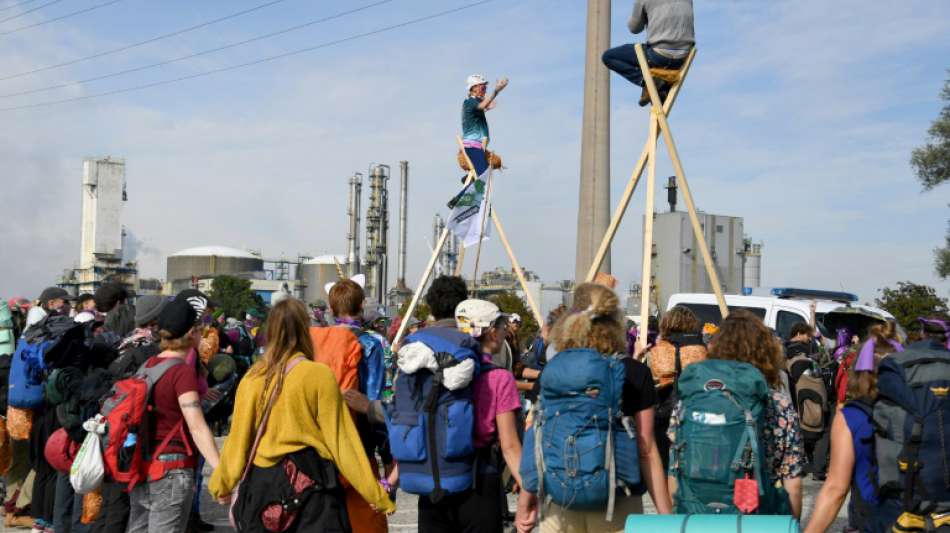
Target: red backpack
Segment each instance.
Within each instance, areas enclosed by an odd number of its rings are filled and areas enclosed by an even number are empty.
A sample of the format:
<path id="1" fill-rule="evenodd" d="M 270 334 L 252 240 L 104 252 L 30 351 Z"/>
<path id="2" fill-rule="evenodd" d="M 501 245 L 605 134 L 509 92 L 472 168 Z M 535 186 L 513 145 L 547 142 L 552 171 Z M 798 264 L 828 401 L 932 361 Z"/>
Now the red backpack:
<path id="1" fill-rule="evenodd" d="M 178 424 L 151 454 L 146 448 L 150 441 L 148 413 L 153 410 L 150 400 L 153 387 L 166 372 L 184 361 L 178 358 L 168 358 L 150 368 L 143 365 L 135 375 L 115 383 L 110 396 L 106 399 L 100 412 L 106 423 L 106 429 L 101 442 L 105 471 L 113 481 L 127 484 L 127 492 L 142 481 L 159 479 L 166 469 L 186 466 L 164 465 L 149 459 L 162 453 L 174 436 L 180 436 L 188 449 L 188 442 L 184 435 L 183 422 Z M 192 452 L 189 447 L 187 455 L 191 458 Z"/>

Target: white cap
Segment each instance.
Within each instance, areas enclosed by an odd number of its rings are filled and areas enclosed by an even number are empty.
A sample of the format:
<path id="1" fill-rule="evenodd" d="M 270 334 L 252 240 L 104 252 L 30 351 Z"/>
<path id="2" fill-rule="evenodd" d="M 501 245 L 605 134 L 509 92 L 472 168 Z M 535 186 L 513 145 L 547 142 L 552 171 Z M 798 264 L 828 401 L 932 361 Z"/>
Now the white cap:
<path id="1" fill-rule="evenodd" d="M 457 305 L 455 312 L 455 316 L 457 328 L 464 333 L 467 333 L 474 337 L 480 337 L 484 329 L 492 326 L 501 315 L 500 309 L 493 303 L 484 300 L 474 299 L 467 299 Z"/>
<path id="2" fill-rule="evenodd" d="M 520 323 L 523 321 L 522 320 L 519 314 L 515 313 L 511 313 L 509 316 L 509 321 L 511 322 L 515 322 Z"/>
<path id="3" fill-rule="evenodd" d="M 480 74 L 473 74 L 468 77 L 466 81 L 467 85 L 467 89 L 470 90 L 474 87 L 478 85 L 486 84 L 488 83 L 484 76 Z"/>

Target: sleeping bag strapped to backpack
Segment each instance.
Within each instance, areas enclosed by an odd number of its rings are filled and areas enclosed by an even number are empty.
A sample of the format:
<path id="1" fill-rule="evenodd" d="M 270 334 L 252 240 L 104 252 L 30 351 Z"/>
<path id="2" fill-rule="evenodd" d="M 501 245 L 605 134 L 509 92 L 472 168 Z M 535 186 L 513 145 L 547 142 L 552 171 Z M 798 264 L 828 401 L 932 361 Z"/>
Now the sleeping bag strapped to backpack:
<path id="1" fill-rule="evenodd" d="M 786 367 L 789 375 L 791 395 L 800 418 L 800 426 L 805 440 L 818 440 L 825 431 L 827 420 L 828 395 L 824 379 L 816 362 L 806 354 L 799 353 L 786 361 Z"/>
<path id="2" fill-rule="evenodd" d="M 479 346 L 472 337 L 453 328 L 432 327 L 421 330 L 407 337 L 397 357 L 398 371 L 392 403 L 388 406 L 386 422 L 392 454 L 399 464 L 401 489 L 412 494 L 428 496 L 433 503 L 438 503 L 446 494 L 462 492 L 473 485 L 474 448 L 473 444 L 474 410 L 472 399 L 472 386 L 476 377 Z"/>
<path id="3" fill-rule="evenodd" d="M 707 360 L 687 366 L 678 382 L 678 394 L 682 403 L 675 438 L 671 451 L 675 459 L 669 474 L 677 479 L 678 486 L 674 506 L 677 513 L 706 514 L 788 514 L 790 510 L 787 495 L 771 483 L 765 458 L 764 432 L 769 389 L 761 372 L 751 364 L 727 360 Z M 747 489 L 752 484 L 751 494 L 737 488 Z"/>
<path id="4" fill-rule="evenodd" d="M 549 360 L 540 378 L 540 390 L 531 427 L 526 432 L 520 469 L 526 490 L 537 493 L 539 501 L 548 498 L 561 507 L 572 509 L 601 509 L 607 506 L 607 521 L 611 520 L 616 489 L 640 483 L 640 477 L 635 428 L 631 418 L 622 416 L 622 394 L 626 371 L 621 359 L 603 355 L 591 349 L 571 349 L 559 353 Z"/>
<path id="5" fill-rule="evenodd" d="M 14 325 L 12 315 L 6 301 L 0 301 L 0 356 L 11 355 L 16 351 L 16 341 L 14 331 Z"/>
<path id="6" fill-rule="evenodd" d="M 876 428 L 875 446 L 878 468 L 879 493 L 882 499 L 896 499 L 902 501 L 903 513 L 893 531 L 914 531 L 915 525 L 944 520 L 950 525 L 950 516 L 933 516 L 950 512 L 950 353 L 946 347 L 935 341 L 925 341 L 908 346 L 904 352 L 890 354 L 881 361 L 878 368 L 878 397 L 873 409 L 873 417 Z"/>

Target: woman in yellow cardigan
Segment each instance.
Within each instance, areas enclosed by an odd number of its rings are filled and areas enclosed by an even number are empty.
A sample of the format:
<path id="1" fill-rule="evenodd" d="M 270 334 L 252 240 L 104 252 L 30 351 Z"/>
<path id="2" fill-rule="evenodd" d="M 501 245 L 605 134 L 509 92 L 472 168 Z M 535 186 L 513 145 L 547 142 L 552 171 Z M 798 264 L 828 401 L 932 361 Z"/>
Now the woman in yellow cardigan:
<path id="1" fill-rule="evenodd" d="M 242 476 L 271 395 L 276 387 L 277 395 L 248 473 L 241 485 L 234 515 L 242 531 L 261 532 L 281 521 L 293 521 L 290 531 L 351 531 L 345 510 L 345 496 L 338 480 L 341 474 L 378 512 L 391 513 L 395 509 L 371 468 L 348 410 L 343 402 L 333 374 L 326 365 L 312 361 L 313 351 L 306 308 L 298 299 L 288 298 L 274 305 L 267 323 L 268 346 L 262 360 L 251 368 L 238 387 L 230 433 L 222 448 L 220 464 L 209 481 L 210 493 L 222 503 L 227 502 Z"/>

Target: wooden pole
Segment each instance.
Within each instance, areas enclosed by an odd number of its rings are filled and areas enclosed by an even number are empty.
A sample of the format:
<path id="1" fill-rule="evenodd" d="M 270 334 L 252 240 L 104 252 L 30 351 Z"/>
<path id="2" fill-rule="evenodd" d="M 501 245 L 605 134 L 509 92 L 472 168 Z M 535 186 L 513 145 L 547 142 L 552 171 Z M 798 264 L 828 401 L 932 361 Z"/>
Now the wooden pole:
<path id="1" fill-rule="evenodd" d="M 644 226 L 641 292 L 640 326 L 638 330 L 638 343 L 642 352 L 647 346 L 648 328 L 650 312 L 650 291 L 651 283 L 655 192 L 657 132 L 657 111 L 652 109 L 649 127 L 648 146 L 648 167 Z"/>
<path id="2" fill-rule="evenodd" d="M 443 231 L 435 247 L 428 263 L 414 293 L 407 311 L 403 314 L 401 323 L 393 342 L 394 345 L 399 343 L 403 336 L 408 325 L 409 321 L 407 317 L 411 317 L 417 305 L 422 292 L 426 285 L 439 255 L 445 243 L 450 232 L 446 227 Z"/>
<path id="3" fill-rule="evenodd" d="M 532 294 L 529 289 L 521 267 L 508 240 L 496 211 L 492 210 L 491 215 L 494 225 L 505 248 L 520 283 L 525 293 L 526 298 L 539 326 L 543 325 L 543 318 Z"/>
<path id="4" fill-rule="evenodd" d="M 614 212 L 610 223 L 587 275 L 586 281 L 591 282 L 599 269 L 616 234 L 646 164 L 650 142 L 649 138 L 645 143 L 640 156 L 629 181 Z M 681 68 L 680 81 L 675 84 L 663 106 L 665 113 L 671 112 L 681 88 L 688 73 L 696 52 L 694 46 Z M 655 136 L 659 136 L 658 130 Z"/>
<path id="5" fill-rule="evenodd" d="M 454 272 L 454 276 L 461 277 L 463 268 L 465 252 L 464 244 L 459 251 L 459 255 L 457 259 L 456 267 Z"/>
<path id="6" fill-rule="evenodd" d="M 477 247 L 475 261 L 472 281 L 475 288 L 478 284 L 478 271 L 480 259 L 480 254 L 488 217 L 491 209 L 491 198 L 493 179 L 491 169 L 489 168 L 489 173 L 484 204 L 485 209 L 483 210 L 479 236 L 479 241 Z"/>
<path id="7" fill-rule="evenodd" d="M 651 103 L 671 159 L 677 179 L 677 183 L 683 194 L 687 207 L 695 238 L 700 249 L 708 276 L 714 292 L 723 318 L 728 315 L 728 307 L 725 302 L 720 281 L 705 239 L 705 234 L 699 221 L 693 200 L 665 113 L 661 111 L 662 107 L 655 83 L 649 71 L 649 67 L 641 45 L 637 44 L 635 48 L 636 54 L 643 73 L 645 84 L 651 99 Z"/>

